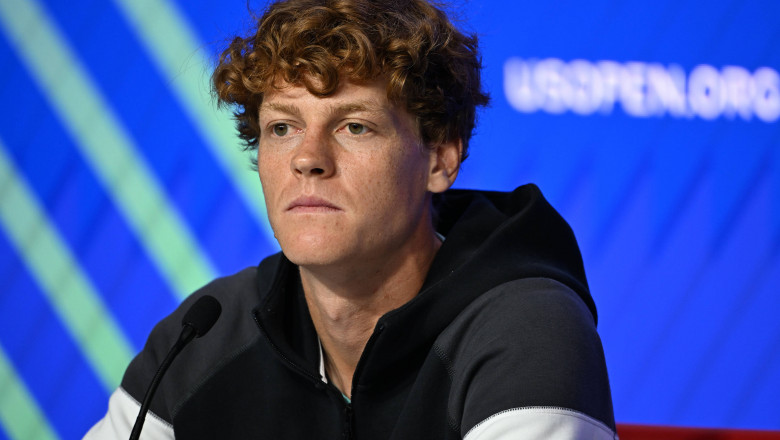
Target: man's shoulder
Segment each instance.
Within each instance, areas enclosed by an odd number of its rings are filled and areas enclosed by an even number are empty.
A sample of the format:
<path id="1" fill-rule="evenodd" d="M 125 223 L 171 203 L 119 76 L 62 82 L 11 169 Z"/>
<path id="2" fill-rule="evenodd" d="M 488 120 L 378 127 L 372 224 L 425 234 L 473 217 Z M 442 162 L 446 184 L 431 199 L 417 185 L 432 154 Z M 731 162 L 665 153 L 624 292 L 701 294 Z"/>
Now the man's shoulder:
<path id="1" fill-rule="evenodd" d="M 531 375 L 554 382 L 557 375 L 565 376 L 569 368 L 577 363 L 582 363 L 582 372 L 592 371 L 600 373 L 603 366 L 603 353 L 594 318 L 586 304 L 574 290 L 560 282 L 549 278 L 538 277 L 518 279 L 501 284 L 486 292 L 465 308 L 441 334 L 436 342 L 439 353 L 445 353 L 450 363 L 449 370 L 467 375 L 469 370 L 483 364 L 483 359 L 501 359 L 502 368 L 508 368 L 521 376 Z"/>
<path id="2" fill-rule="evenodd" d="M 169 315 L 158 323 L 152 331 L 143 350 L 132 361 L 123 378 L 122 388 L 139 402 L 151 378 L 167 352 L 177 339 L 182 327 L 182 319 L 195 301 L 206 295 L 214 297 L 220 303 L 222 312 L 210 331 L 181 353 L 166 375 L 166 381 L 161 387 L 150 410 L 167 422 L 171 423 L 173 409 L 222 364 L 255 343 L 260 336 L 251 312 L 262 300 L 257 276 L 263 269 L 264 262 L 259 266 L 249 267 L 230 275 L 214 279 L 190 295 Z"/>
<path id="3" fill-rule="evenodd" d="M 467 341 L 478 345 L 497 336 L 515 335 L 520 336 L 512 342 L 542 343 L 541 338 L 549 338 L 549 332 L 562 333 L 587 331 L 595 334 L 596 328 L 594 319 L 588 307 L 576 292 L 561 282 L 549 278 L 533 277 L 513 280 L 499 285 L 487 291 L 466 307 L 441 335 L 440 340 Z"/>
<path id="4" fill-rule="evenodd" d="M 522 409 L 512 420 L 520 420 L 540 408 L 552 407 L 565 410 L 566 414 L 553 414 L 557 418 L 579 413 L 613 430 L 614 424 L 605 361 L 594 318 L 587 306 L 577 293 L 565 284 L 551 278 L 520 278 L 497 286 L 471 302 L 437 339 L 436 351 L 449 373 L 453 389 L 454 407 L 465 408 L 459 423 L 464 433 L 491 417 L 506 411 Z"/>

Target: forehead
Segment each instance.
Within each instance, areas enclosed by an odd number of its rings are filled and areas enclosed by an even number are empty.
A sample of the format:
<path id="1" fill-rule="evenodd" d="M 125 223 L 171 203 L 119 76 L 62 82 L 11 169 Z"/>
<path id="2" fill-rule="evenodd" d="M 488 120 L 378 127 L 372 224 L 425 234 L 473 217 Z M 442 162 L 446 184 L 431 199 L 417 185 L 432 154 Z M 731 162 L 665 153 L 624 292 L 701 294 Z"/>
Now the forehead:
<path id="1" fill-rule="evenodd" d="M 276 111 L 299 113 L 304 109 L 310 107 L 317 107 L 331 110 L 373 112 L 387 112 L 399 110 L 397 106 L 390 102 L 387 96 L 387 81 L 383 79 L 378 79 L 371 81 L 356 82 L 342 77 L 334 93 L 324 96 L 318 95 L 311 92 L 302 84 L 293 84 L 283 81 L 277 81 L 271 89 L 264 93 L 263 99 L 259 109 L 261 114 Z M 313 79 L 315 88 L 318 84 Z"/>

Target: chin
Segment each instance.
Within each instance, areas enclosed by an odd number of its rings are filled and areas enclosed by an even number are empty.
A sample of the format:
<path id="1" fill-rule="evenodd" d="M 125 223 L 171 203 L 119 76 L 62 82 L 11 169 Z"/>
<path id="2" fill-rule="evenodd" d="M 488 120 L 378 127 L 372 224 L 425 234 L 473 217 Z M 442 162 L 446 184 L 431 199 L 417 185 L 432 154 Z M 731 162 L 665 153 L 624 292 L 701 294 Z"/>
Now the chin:
<path id="1" fill-rule="evenodd" d="M 283 253 L 290 261 L 299 266 L 320 266 L 329 265 L 338 262 L 339 258 L 340 250 L 335 248 L 330 240 L 323 239 L 323 237 L 307 237 L 299 236 L 292 239 L 280 239 L 279 243 Z"/>

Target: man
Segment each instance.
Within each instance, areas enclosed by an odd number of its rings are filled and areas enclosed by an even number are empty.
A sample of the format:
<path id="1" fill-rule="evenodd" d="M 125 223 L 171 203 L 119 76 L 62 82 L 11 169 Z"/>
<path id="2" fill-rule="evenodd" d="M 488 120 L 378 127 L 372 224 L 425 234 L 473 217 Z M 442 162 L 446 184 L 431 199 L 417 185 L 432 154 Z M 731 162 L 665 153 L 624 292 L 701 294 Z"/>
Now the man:
<path id="1" fill-rule="evenodd" d="M 208 334 L 182 352 L 161 384 L 144 427 L 144 438 L 381 439 L 616 438 L 604 358 L 595 326 L 595 307 L 589 293 L 578 248 L 569 228 L 532 185 L 507 193 L 449 190 L 467 153 L 477 107 L 488 103 L 479 81 L 480 65 L 475 39 L 456 30 L 441 11 L 423 0 L 396 1 L 346 0 L 291 0 L 270 5 L 250 38 L 237 38 L 223 54 L 214 74 L 215 93 L 223 104 L 235 105 L 239 134 L 256 156 L 270 222 L 283 252 L 264 260 L 259 266 L 215 281 L 197 292 L 154 329 L 145 348 L 129 366 L 119 390 L 112 395 L 107 416 L 90 431 L 88 438 L 127 437 L 150 379 L 180 330 L 181 317 L 195 299 L 209 293 L 222 303 L 223 315 Z"/>

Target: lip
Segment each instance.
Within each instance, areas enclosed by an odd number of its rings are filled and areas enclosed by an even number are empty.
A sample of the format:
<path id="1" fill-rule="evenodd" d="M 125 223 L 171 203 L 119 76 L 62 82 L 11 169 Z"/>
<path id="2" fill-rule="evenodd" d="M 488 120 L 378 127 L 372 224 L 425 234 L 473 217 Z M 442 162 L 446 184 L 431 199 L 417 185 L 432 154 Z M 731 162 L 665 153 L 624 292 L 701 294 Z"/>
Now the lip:
<path id="1" fill-rule="evenodd" d="M 330 202 L 322 198 L 314 196 L 302 196 L 295 199 L 287 206 L 286 211 L 291 212 L 311 213 L 322 212 L 328 212 L 341 211 L 341 208 Z"/>

